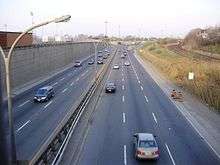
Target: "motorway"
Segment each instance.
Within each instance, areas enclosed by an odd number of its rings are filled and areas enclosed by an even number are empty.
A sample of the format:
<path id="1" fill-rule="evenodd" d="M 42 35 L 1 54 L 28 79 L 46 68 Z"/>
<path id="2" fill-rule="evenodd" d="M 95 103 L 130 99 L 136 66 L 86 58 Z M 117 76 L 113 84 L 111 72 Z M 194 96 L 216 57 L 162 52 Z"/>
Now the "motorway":
<path id="1" fill-rule="evenodd" d="M 111 69 L 108 76 L 107 81 L 115 81 L 117 88 L 116 93 L 108 94 L 103 90 L 94 115 L 92 117 L 92 121 L 88 133 L 84 136 L 86 137 L 79 154 L 79 157 L 71 159 L 77 159 L 79 165 L 121 165 L 150 164 L 173 165 L 219 165 L 220 163 L 219 159 L 210 148 L 178 110 L 176 107 L 163 92 L 139 63 L 133 55 L 133 51 L 130 51 L 125 59 L 121 59 L 119 54 L 115 55 L 112 66 L 116 63 L 120 65 L 120 70 L 115 70 Z M 134 159 L 133 140 L 132 135 L 138 132 L 147 132 L 155 134 L 158 143 L 160 152 L 160 157 L 158 161 L 138 161 Z M 124 61 L 129 60 L 132 65 L 128 66 L 124 66 Z M 65 165 L 65 160 L 61 163 Z M 68 155 L 72 153 L 64 153 Z"/>
<path id="2" fill-rule="evenodd" d="M 81 67 L 72 67 L 64 71 L 44 82 L 21 94 L 17 96 L 13 99 L 13 105 L 15 124 L 14 123 L 16 140 L 17 154 L 19 160 L 30 160 L 35 152 L 38 151 L 41 146 L 49 136 L 63 118 L 68 112 L 72 106 L 79 97 L 84 91 L 94 77 L 95 75 L 95 65 L 88 65 L 88 60 L 95 57 L 91 57 L 84 60 Z M 35 91 L 40 87 L 50 85 L 54 87 L 55 97 L 47 102 L 43 103 L 34 103 L 33 99 Z M 98 71 L 101 67 L 101 65 L 97 67 Z M 6 104 L 4 108 L 6 111 Z"/>

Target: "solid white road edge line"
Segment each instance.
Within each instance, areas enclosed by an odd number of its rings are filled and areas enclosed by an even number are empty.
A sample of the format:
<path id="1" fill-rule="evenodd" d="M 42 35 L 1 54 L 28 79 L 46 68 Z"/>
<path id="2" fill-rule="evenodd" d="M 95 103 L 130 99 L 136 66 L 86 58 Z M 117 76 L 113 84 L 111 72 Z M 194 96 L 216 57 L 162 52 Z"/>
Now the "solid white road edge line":
<path id="1" fill-rule="evenodd" d="M 176 165 L 172 155 L 167 144 L 165 142 L 165 145 L 171 160 L 173 164 L 174 165 Z"/>
<path id="2" fill-rule="evenodd" d="M 18 127 L 17 133 L 19 131 L 29 123 L 32 121 L 29 120 L 23 124 L 19 129 Z"/>

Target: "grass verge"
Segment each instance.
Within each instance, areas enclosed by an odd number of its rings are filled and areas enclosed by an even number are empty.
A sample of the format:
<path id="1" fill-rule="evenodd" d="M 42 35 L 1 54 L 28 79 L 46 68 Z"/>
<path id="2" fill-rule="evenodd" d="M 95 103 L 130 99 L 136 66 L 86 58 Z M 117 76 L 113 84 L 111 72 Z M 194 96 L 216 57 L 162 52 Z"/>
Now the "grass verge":
<path id="1" fill-rule="evenodd" d="M 213 53 L 220 54 L 220 44 L 217 44 L 213 45 L 209 45 L 201 47 L 201 51 L 202 50 Z"/>
<path id="2" fill-rule="evenodd" d="M 195 95 L 199 98 L 204 102 L 217 111 L 220 112 L 220 61 L 207 61 L 196 59 L 191 58 L 191 56 L 182 56 L 176 53 L 170 51 L 166 48 L 154 42 L 148 43 L 138 50 L 139 55 L 145 60 L 147 60 L 153 64 L 157 68 L 169 79 L 177 85 Z M 188 80 L 188 72 L 194 72 L 195 76 L 194 80 Z"/>

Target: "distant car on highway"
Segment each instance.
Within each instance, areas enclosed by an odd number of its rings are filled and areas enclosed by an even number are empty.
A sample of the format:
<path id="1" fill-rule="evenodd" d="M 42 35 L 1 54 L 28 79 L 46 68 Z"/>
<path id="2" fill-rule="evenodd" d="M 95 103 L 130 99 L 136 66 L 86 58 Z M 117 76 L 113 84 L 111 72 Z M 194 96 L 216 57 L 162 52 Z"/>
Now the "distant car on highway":
<path id="1" fill-rule="evenodd" d="M 113 69 L 119 69 L 119 65 L 115 64 L 113 67 Z"/>
<path id="2" fill-rule="evenodd" d="M 76 59 L 74 66 L 74 67 L 78 67 L 82 66 L 82 65 L 81 61 L 77 60 Z"/>
<path id="3" fill-rule="evenodd" d="M 116 85 L 112 82 L 108 82 L 106 85 L 105 89 L 106 93 L 114 93 L 116 90 Z"/>
<path id="4" fill-rule="evenodd" d="M 103 62 L 104 64 L 103 59 L 98 59 L 97 62 L 97 64 L 103 64 Z"/>
<path id="5" fill-rule="evenodd" d="M 123 64 L 126 66 L 130 66 L 130 62 L 127 61 Z"/>
<path id="6" fill-rule="evenodd" d="M 124 56 L 122 53 L 121 58 L 125 58 L 125 54 Z"/>
<path id="7" fill-rule="evenodd" d="M 108 55 L 106 53 L 104 56 L 103 54 L 103 59 L 107 59 L 108 57 Z"/>
<path id="8" fill-rule="evenodd" d="M 98 53 L 102 53 L 101 49 L 100 51 L 99 49 Z"/>
<path id="9" fill-rule="evenodd" d="M 133 135 L 134 139 L 134 146 L 135 152 L 134 152 L 136 160 L 137 159 L 153 159 L 157 160 L 159 157 L 159 149 L 156 141 L 153 134 L 149 133 L 137 133 Z"/>
<path id="10" fill-rule="evenodd" d="M 44 86 L 46 87 L 39 88 L 35 94 L 34 98 L 34 102 L 43 102 L 47 101 L 53 97 L 54 97 L 54 90 L 52 86 Z"/>
<path id="11" fill-rule="evenodd" d="M 125 50 L 123 53 L 126 57 L 127 53 Z"/>
<path id="12" fill-rule="evenodd" d="M 90 65 L 94 64 L 94 59 L 92 59 L 88 61 L 89 66 Z"/>

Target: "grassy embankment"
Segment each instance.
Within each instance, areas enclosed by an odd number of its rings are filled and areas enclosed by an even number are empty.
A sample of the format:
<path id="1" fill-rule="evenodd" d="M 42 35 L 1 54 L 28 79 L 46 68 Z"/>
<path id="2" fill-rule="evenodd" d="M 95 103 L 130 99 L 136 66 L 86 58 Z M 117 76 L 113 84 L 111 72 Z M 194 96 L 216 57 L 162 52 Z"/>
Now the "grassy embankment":
<path id="1" fill-rule="evenodd" d="M 167 49 L 156 43 L 148 42 L 139 51 L 140 56 L 144 59 L 150 61 L 154 65 L 167 77 L 173 82 L 177 85 L 180 86 L 198 97 L 204 102 L 215 109 L 220 113 L 220 62 L 214 61 L 194 60 L 190 57 L 184 57 L 180 55 L 170 51 Z M 195 80 L 187 80 L 189 71 L 193 71 L 195 75 Z"/>
<path id="2" fill-rule="evenodd" d="M 213 45 L 209 45 L 201 47 L 201 51 L 202 50 L 213 53 L 220 54 L 220 44 L 217 44 Z"/>

